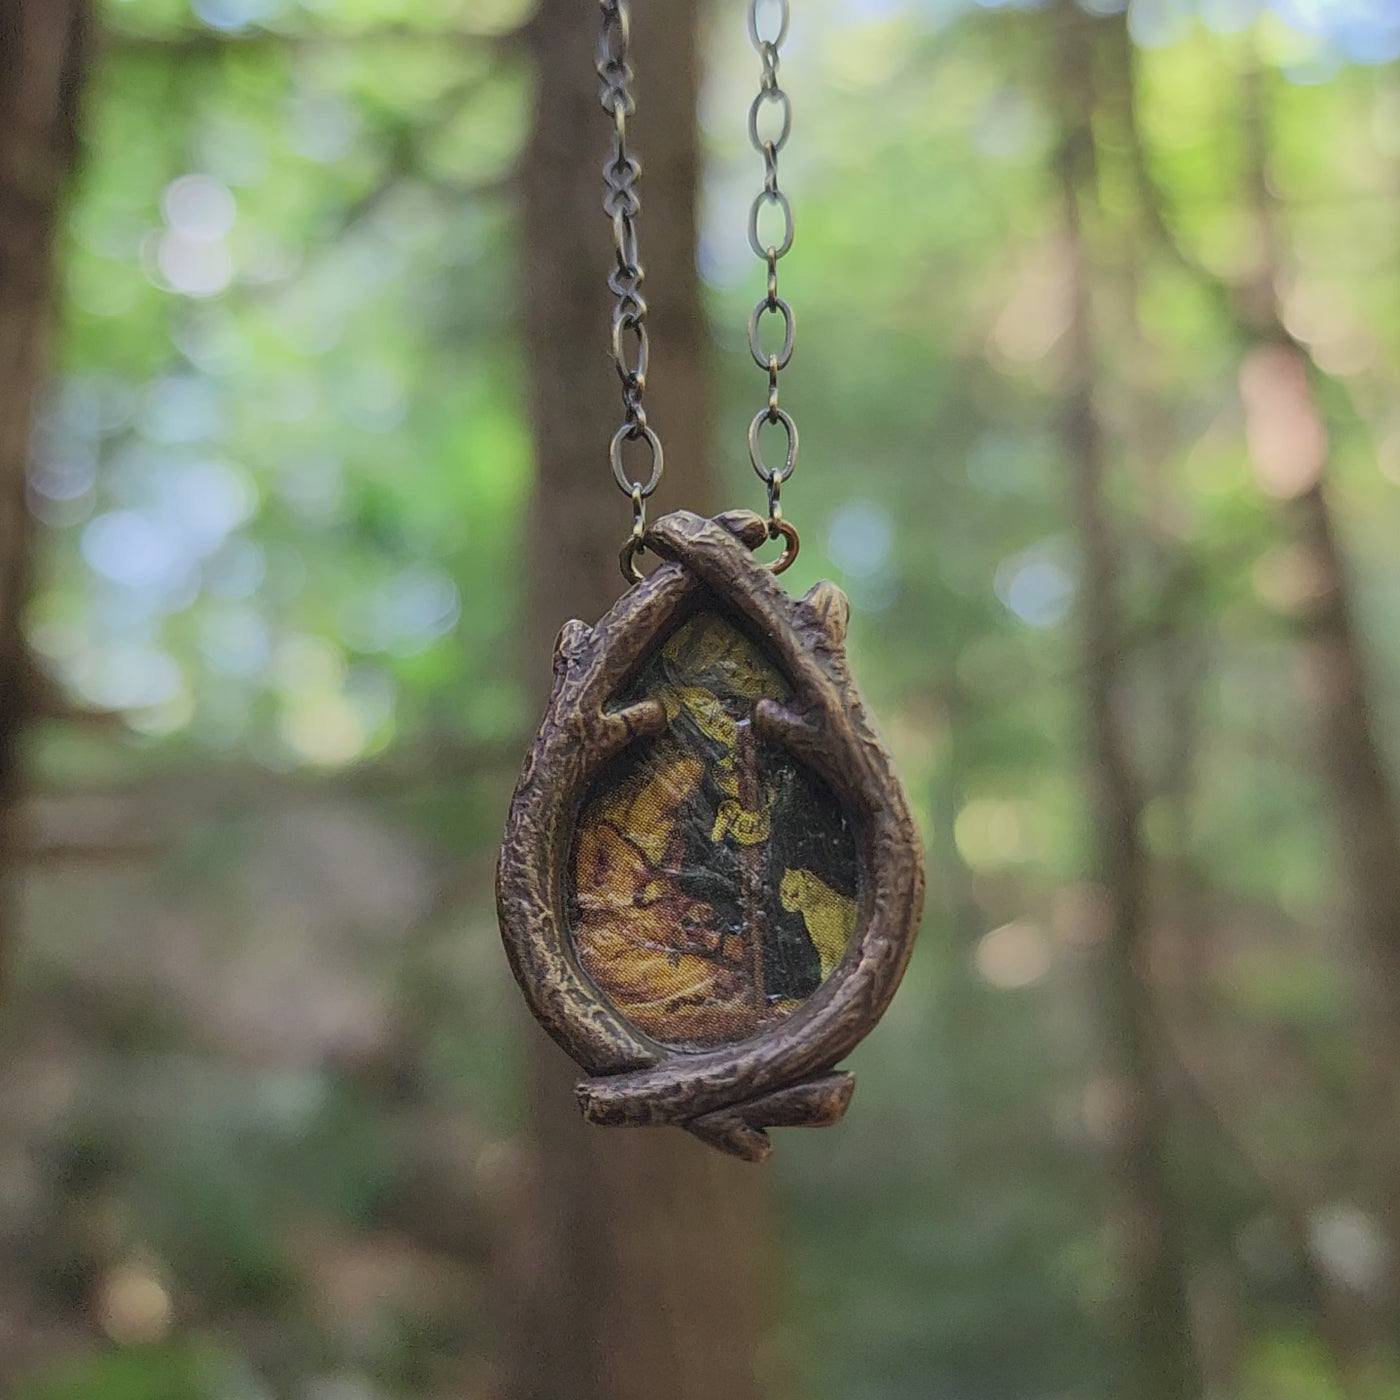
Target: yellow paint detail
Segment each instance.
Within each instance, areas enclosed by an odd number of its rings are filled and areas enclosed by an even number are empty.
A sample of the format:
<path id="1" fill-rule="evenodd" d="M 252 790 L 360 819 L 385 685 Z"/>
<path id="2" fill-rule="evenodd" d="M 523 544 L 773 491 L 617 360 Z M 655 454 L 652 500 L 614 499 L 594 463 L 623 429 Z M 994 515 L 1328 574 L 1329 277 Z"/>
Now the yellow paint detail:
<path id="1" fill-rule="evenodd" d="M 689 714 L 703 733 L 721 745 L 726 752 L 715 764 L 715 779 L 722 791 L 730 797 L 737 797 L 738 787 L 737 775 L 732 755 L 737 743 L 737 723 L 724 709 L 716 696 L 698 687 L 661 686 L 656 693 L 665 708 L 669 723 L 674 721 L 683 709 Z"/>
<path id="2" fill-rule="evenodd" d="M 678 629 L 662 648 L 662 655 L 684 673 L 705 676 L 718 675 L 734 691 L 750 698 L 777 697 L 787 692 L 781 675 L 771 663 L 742 633 L 714 614 L 702 614 Z"/>
<path id="3" fill-rule="evenodd" d="M 652 763 L 594 802 L 588 820 L 580 826 L 574 858 L 578 920 L 576 943 L 585 970 L 609 999 L 646 1033 L 671 1040 L 733 1040 L 754 1033 L 756 1013 L 743 978 L 718 961 L 723 939 L 712 907 L 684 896 L 673 877 L 684 854 L 674 815 L 702 780 L 704 765 L 663 738 L 658 744 Z"/>
<path id="4" fill-rule="evenodd" d="M 628 836 L 646 859 L 654 865 L 661 863 L 671 838 L 672 823 L 668 815 L 678 809 L 700 783 L 704 769 L 701 759 L 679 754 L 675 758 L 662 762 L 644 784 L 626 783 L 600 801 L 595 812 L 598 818 Z"/>
<path id="5" fill-rule="evenodd" d="M 702 732 L 728 749 L 733 749 L 737 742 L 737 723 L 724 709 L 718 697 L 702 687 L 686 687 L 666 688 L 672 689 Z"/>
<path id="6" fill-rule="evenodd" d="M 712 841 L 720 841 L 728 834 L 732 834 L 737 844 L 743 846 L 753 846 L 767 841 L 771 833 L 770 815 L 765 811 L 758 812 L 745 810 L 737 800 L 730 799 L 720 806 L 711 834 Z"/>
<path id="7" fill-rule="evenodd" d="M 784 909 L 791 913 L 801 913 L 808 935 L 820 957 L 822 978 L 829 976 L 844 955 L 855 926 L 856 908 L 854 900 L 835 891 L 810 870 L 790 869 L 784 873 L 780 885 L 780 897 Z"/>

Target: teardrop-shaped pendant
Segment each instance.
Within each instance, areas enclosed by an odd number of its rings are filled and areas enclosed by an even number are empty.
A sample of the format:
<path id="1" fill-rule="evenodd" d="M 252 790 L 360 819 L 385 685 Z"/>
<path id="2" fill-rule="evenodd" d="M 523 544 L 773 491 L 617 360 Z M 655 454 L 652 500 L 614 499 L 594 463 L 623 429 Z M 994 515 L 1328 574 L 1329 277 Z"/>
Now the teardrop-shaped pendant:
<path id="1" fill-rule="evenodd" d="M 766 522 L 745 511 L 708 520 L 683 510 L 660 519 L 646 535 L 646 547 L 666 561 L 593 627 L 570 621 L 559 634 L 550 704 L 514 794 L 498 867 L 498 910 L 510 963 L 536 1018 L 589 1075 L 576 1090 L 586 1119 L 605 1125 L 678 1124 L 722 1150 L 755 1161 L 769 1154 L 768 1126 L 828 1125 L 843 1116 L 855 1081 L 833 1068 L 875 1025 L 899 985 L 918 926 L 923 890 L 921 846 L 902 787 L 866 716 L 845 659 L 846 597 L 833 583 L 818 583 L 802 600 L 791 599 L 752 551 L 766 536 Z"/>

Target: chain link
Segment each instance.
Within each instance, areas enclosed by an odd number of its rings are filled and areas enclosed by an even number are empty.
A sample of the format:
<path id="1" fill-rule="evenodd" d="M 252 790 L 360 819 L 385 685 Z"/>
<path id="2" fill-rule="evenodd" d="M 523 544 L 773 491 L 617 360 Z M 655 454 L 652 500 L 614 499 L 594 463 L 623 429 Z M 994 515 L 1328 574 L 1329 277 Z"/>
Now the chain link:
<path id="1" fill-rule="evenodd" d="M 748 224 L 749 243 L 755 255 L 765 263 L 767 272 L 766 295 L 756 305 L 749 319 L 749 344 L 753 360 L 768 376 L 767 404 L 753 419 L 747 436 L 752 467 L 767 488 L 770 538 L 784 537 L 787 545 L 781 565 L 785 569 L 797 552 L 796 532 L 782 520 L 781 489 L 796 468 L 799 435 L 792 416 L 780 406 L 780 374 L 790 363 L 795 347 L 796 327 L 793 309 L 779 293 L 778 262 L 793 248 L 794 223 L 791 205 L 779 182 L 779 155 L 791 135 L 792 111 L 790 99 L 779 83 L 780 50 L 789 30 L 789 0 L 748 0 L 748 34 L 761 62 L 760 89 L 749 110 L 748 129 L 752 145 L 764 160 L 764 185 L 751 207 Z M 785 463 L 774 469 L 764 459 L 760 438 L 765 425 L 781 425 L 786 439 Z M 764 350 L 761 337 L 762 321 L 775 315 L 781 321 L 782 341 L 776 350 Z M 782 221 L 773 238 L 765 240 L 759 228 L 764 212 L 776 209 Z M 776 11 L 776 30 L 765 38 L 765 12 Z M 776 124 L 771 115 L 765 117 L 766 108 L 777 108 Z"/>
<path id="2" fill-rule="evenodd" d="M 613 359 L 622 387 L 624 418 L 610 445 L 610 465 L 617 485 L 633 504 L 633 527 L 619 558 L 624 576 L 631 583 L 642 578 L 635 565 L 646 529 L 646 501 L 659 486 L 665 466 L 661 441 L 649 423 L 643 403 L 650 353 L 646 322 L 647 306 L 642 290 L 645 275 L 640 259 L 636 219 L 641 206 L 637 188 L 642 168 L 627 143 L 627 122 L 636 110 L 630 62 L 630 15 L 627 0 L 599 0 L 601 23 L 596 62 L 601 106 L 613 120 L 613 146 L 603 168 L 606 187 L 603 207 L 613 226 L 614 259 L 608 285 L 617 299 L 612 322 L 611 345 Z M 633 481 L 623 461 L 624 445 L 641 440 L 649 451 L 650 469 L 645 481 Z"/>
<path id="3" fill-rule="evenodd" d="M 636 110 L 630 62 L 630 15 L 627 0 L 599 0 L 601 27 L 597 53 L 600 103 L 613 122 L 613 142 L 604 170 L 606 189 L 603 206 L 612 224 L 615 257 L 608 284 L 616 298 L 610 346 L 622 389 L 624 417 L 610 444 L 610 463 L 615 482 L 632 503 L 633 528 L 619 556 L 624 578 L 633 583 L 642 578 L 636 566 L 646 531 L 646 501 L 659 486 L 664 470 L 664 450 L 643 406 L 650 354 L 637 227 L 641 166 L 627 144 L 627 122 Z M 797 531 L 782 518 L 781 490 L 796 468 L 799 435 L 792 416 L 780 405 L 780 373 L 791 363 L 797 330 L 792 306 L 779 294 L 778 263 L 794 246 L 794 221 L 790 202 L 780 186 L 778 158 L 792 131 L 791 101 L 779 82 L 780 50 L 790 28 L 789 0 L 748 0 L 748 34 L 761 62 L 760 89 L 750 108 L 748 126 L 751 143 L 764 160 L 764 187 L 752 204 L 748 224 L 749 244 L 768 269 L 766 295 L 758 302 L 749 320 L 749 346 L 755 362 L 768 376 L 767 403 L 752 420 L 748 436 L 751 464 L 767 488 L 769 538 L 783 537 L 786 549 L 774 569 L 785 569 L 797 555 Z M 761 436 L 764 425 L 782 425 L 787 449 L 782 467 L 769 467 L 762 453 Z M 625 445 L 639 440 L 647 446 L 651 466 L 645 481 L 634 481 L 623 460 Z M 760 327 L 765 316 L 779 317 L 783 340 L 777 350 L 764 350 Z M 775 238 L 765 240 L 760 227 L 765 211 L 776 209 L 782 221 Z M 764 11 L 776 10 L 776 31 L 764 36 Z M 765 109 L 777 108 L 776 130 Z"/>

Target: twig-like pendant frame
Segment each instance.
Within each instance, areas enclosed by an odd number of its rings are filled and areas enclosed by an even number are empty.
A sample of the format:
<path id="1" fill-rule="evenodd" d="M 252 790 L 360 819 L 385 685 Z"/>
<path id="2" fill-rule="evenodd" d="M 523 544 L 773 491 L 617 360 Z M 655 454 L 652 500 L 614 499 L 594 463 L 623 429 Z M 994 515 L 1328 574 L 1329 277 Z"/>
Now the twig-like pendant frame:
<path id="1" fill-rule="evenodd" d="M 709 520 L 682 510 L 656 521 L 645 542 L 664 562 L 593 627 L 573 620 L 559 633 L 550 703 L 513 797 L 498 866 L 498 910 L 510 964 L 538 1021 L 589 1075 L 576 1088 L 583 1115 L 593 1123 L 619 1125 L 678 1124 L 722 1151 L 759 1161 L 771 1150 L 765 1127 L 831 1124 L 842 1117 L 852 1095 L 854 1076 L 833 1069 L 871 1030 L 890 1002 L 907 964 L 921 913 L 924 879 L 920 841 L 904 792 L 855 689 L 844 654 L 848 601 L 836 585 L 820 582 L 802 599 L 792 599 L 751 551 L 765 538 L 765 522 L 745 511 Z M 759 697 L 750 709 L 753 741 L 809 772 L 835 800 L 858 875 L 848 901 L 809 878 L 826 896 L 827 910 L 802 915 L 816 927 L 835 927 L 837 907 L 848 910 L 844 938 L 822 980 L 800 999 L 771 998 L 776 1015 L 730 1043 L 679 1046 L 644 1029 L 603 991 L 579 952 L 576 911 L 591 898 L 578 887 L 580 818 L 597 786 L 634 747 L 659 740 L 679 708 L 673 699 L 627 693 L 668 638 L 699 614 L 716 615 L 765 655 L 785 683 L 781 698 Z M 747 800 L 730 764 L 727 843 L 731 863 L 754 860 L 735 844 L 766 839 L 741 825 Z M 665 951 L 665 966 L 680 967 L 684 955 Z M 609 938 L 607 913 L 591 916 Z M 783 908 L 794 907 L 784 878 Z M 635 905 L 656 898 L 638 889 Z M 664 903 L 647 916 L 664 918 Z"/>

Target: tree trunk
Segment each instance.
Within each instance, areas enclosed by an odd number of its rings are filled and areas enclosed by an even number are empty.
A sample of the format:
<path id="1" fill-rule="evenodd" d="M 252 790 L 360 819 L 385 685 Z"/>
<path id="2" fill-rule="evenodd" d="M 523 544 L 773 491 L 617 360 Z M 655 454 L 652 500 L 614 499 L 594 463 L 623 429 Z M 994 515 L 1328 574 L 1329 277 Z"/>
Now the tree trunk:
<path id="1" fill-rule="evenodd" d="M 0 872 L 12 867 L 20 780 L 20 740 L 32 707 L 32 668 L 23 633 L 23 614 L 30 586 L 31 523 L 26 504 L 26 467 L 34 405 L 45 374 L 52 311 L 54 251 L 59 214 L 76 156 L 78 100 L 86 65 L 90 16 L 86 0 L 0 0 Z M 8 910 L 0 910 L 0 988 L 4 985 L 10 950 Z"/>
<path id="2" fill-rule="evenodd" d="M 1109 1156 L 1109 1223 L 1117 1271 L 1118 1316 L 1124 1347 L 1121 1393 L 1139 1400 L 1189 1400 L 1202 1392 L 1192 1341 L 1179 1215 L 1164 1169 L 1165 1106 L 1145 967 L 1150 916 L 1148 859 L 1141 832 L 1141 796 L 1125 717 L 1124 632 L 1120 600 L 1120 555 L 1104 497 L 1107 449 L 1105 431 L 1093 398 L 1097 361 L 1090 305 L 1090 258 L 1081 216 L 1096 183 L 1093 126 L 1096 102 L 1094 22 L 1069 0 L 1059 5 L 1058 93 L 1063 117 L 1058 174 L 1072 282 L 1072 304 L 1062 442 L 1069 470 L 1072 514 L 1081 552 L 1080 617 L 1088 789 L 1095 846 L 1094 861 L 1109 917 L 1099 959 L 1097 995 L 1103 1026 L 1104 1082 L 1109 1092 L 1103 1130 Z"/>
<path id="3" fill-rule="evenodd" d="M 1240 370 L 1249 450 L 1256 475 L 1265 491 L 1280 502 L 1284 525 L 1298 552 L 1298 567 L 1311 584 L 1298 616 L 1310 701 L 1318 722 L 1318 762 L 1331 794 L 1341 860 L 1361 969 L 1361 1003 L 1368 1034 L 1361 1128 L 1366 1193 L 1388 1245 L 1388 1271 L 1375 1295 L 1382 1320 L 1379 1338 L 1391 1353 L 1400 1357 L 1400 807 L 1380 742 L 1370 696 L 1366 648 L 1357 620 L 1352 587 L 1332 508 L 1327 477 L 1329 438 L 1312 384 L 1311 359 L 1285 328 L 1278 296 L 1283 258 L 1274 198 L 1269 183 L 1270 137 L 1264 73 L 1255 70 L 1246 81 L 1246 129 L 1249 134 L 1249 182 L 1254 216 L 1266 254 L 1256 279 L 1243 296 L 1242 318 L 1253 330 L 1256 342 Z"/>
<path id="4" fill-rule="evenodd" d="M 1389 1274 L 1383 1290 L 1384 1334 L 1388 1349 L 1400 1355 L 1400 824 L 1394 791 L 1377 739 L 1368 693 L 1367 665 L 1352 606 L 1350 584 L 1324 482 L 1318 483 L 1291 505 L 1292 525 L 1318 590 L 1302 618 L 1305 655 L 1318 722 L 1322 762 L 1331 790 L 1362 966 L 1363 1013 L 1369 1030 L 1367 1062 L 1371 1082 L 1363 1087 L 1362 1154 L 1368 1179 L 1365 1186 L 1388 1242 Z"/>
<path id="5" fill-rule="evenodd" d="M 675 1129 L 597 1129 L 582 1123 L 570 1088 L 579 1075 L 541 1032 L 530 1032 L 532 1201 L 513 1246 L 513 1302 L 506 1320 L 504 1392 L 517 1400 L 747 1400 L 772 1391 L 755 1373 L 759 1343 L 768 1323 L 771 1245 L 764 1176 L 751 1166 L 726 1159 Z M 537 489 L 523 554 L 530 580 L 529 668 L 544 691 L 556 631 L 571 616 L 594 622 L 624 591 L 616 557 L 631 525 L 630 505 L 611 480 L 606 447 L 622 416 L 620 386 L 607 351 L 613 300 L 606 283 L 613 250 L 600 198 L 609 124 L 598 103 L 593 66 L 599 6 L 578 0 L 544 0 L 530 32 L 540 80 L 536 124 L 524 171 L 525 250 L 531 407 L 536 439 Z M 671 503 L 709 512 L 718 495 L 707 436 L 706 334 L 695 262 L 699 5 L 693 0 L 635 7 L 632 52 L 639 106 L 628 133 L 644 164 L 639 225 L 653 350 L 646 395 L 647 414 L 666 447 L 666 484 L 651 504 L 653 518 Z"/>
<path id="6" fill-rule="evenodd" d="M 1307 357 L 1282 324 L 1277 292 L 1281 263 L 1272 192 L 1267 177 L 1269 138 L 1261 72 L 1246 80 L 1250 200 L 1264 253 L 1251 283 L 1240 289 L 1222 282 L 1179 241 L 1150 167 L 1137 110 L 1137 78 L 1126 20 L 1109 20 L 1119 101 L 1120 148 L 1127 153 L 1142 213 L 1156 245 L 1213 296 L 1243 342 L 1252 345 L 1241 373 L 1250 454 L 1259 480 L 1281 503 L 1287 530 L 1297 547 L 1296 568 L 1312 585 L 1299 617 L 1315 712 L 1321 720 L 1323 761 L 1336 801 L 1344 858 L 1365 945 L 1380 972 L 1369 985 L 1374 1112 L 1368 1116 L 1373 1200 L 1390 1244 L 1391 1346 L 1400 1336 L 1400 1097 L 1396 1087 L 1400 1058 L 1400 977 L 1400 875 L 1394 864 L 1400 833 L 1392 787 L 1372 728 L 1364 661 L 1325 481 L 1326 435 L 1309 378 Z M 1314 1255 L 1307 1228 L 1309 1211 L 1319 1203 L 1318 1192 L 1286 1181 L 1287 1168 L 1262 1160 L 1228 1131 L 1228 1110 L 1213 1112 L 1226 1137 L 1270 1193 L 1306 1265 L 1321 1317 L 1320 1330 L 1343 1376 L 1364 1372 L 1369 1343 L 1362 1301 L 1347 1285 L 1326 1273 Z"/>

